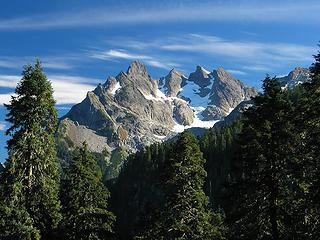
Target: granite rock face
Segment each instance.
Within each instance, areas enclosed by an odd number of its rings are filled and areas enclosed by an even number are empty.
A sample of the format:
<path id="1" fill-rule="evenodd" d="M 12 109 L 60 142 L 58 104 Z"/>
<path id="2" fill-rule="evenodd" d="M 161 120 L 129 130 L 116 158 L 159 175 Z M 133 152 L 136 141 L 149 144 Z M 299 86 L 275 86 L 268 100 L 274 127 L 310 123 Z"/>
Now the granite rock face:
<path id="1" fill-rule="evenodd" d="M 178 93 L 181 91 L 181 87 L 185 85 L 186 77 L 175 69 L 172 69 L 169 73 L 163 80 L 165 84 L 164 86 L 166 95 L 169 97 L 177 97 Z"/>
<path id="2" fill-rule="evenodd" d="M 215 80 L 213 84 L 212 89 L 210 94 L 211 105 L 219 107 L 222 111 L 224 116 L 228 115 L 237 105 L 243 101 L 250 100 L 250 98 L 257 95 L 259 93 L 254 88 L 246 87 L 243 83 L 236 79 L 222 68 L 217 68 L 219 69 L 213 71 L 213 76 Z"/>
<path id="3" fill-rule="evenodd" d="M 87 93 L 86 97 L 81 103 L 74 105 L 71 109 L 60 121 L 58 134 L 62 138 L 66 138 L 77 147 L 86 141 L 90 149 L 95 152 L 101 152 L 105 149 L 109 151 L 122 147 L 129 152 L 133 152 L 153 143 L 170 138 L 187 128 L 207 128 L 212 127 L 216 120 L 220 120 L 229 114 L 231 110 L 242 102 L 257 94 L 256 90 L 248 87 L 221 68 L 210 72 L 199 66 L 188 78 L 174 68 L 164 77 L 158 81 L 152 78 L 143 64 L 134 60 L 126 71 L 122 71 L 115 77 L 108 77 L 105 83 L 99 85 L 92 91 Z"/>
<path id="4" fill-rule="evenodd" d="M 201 114 L 204 120 L 208 121 L 211 120 L 218 120 L 223 118 L 224 116 L 224 112 L 219 107 L 215 106 L 208 106 Z"/>
<path id="5" fill-rule="evenodd" d="M 187 126 L 192 124 L 194 121 L 194 113 L 192 109 L 188 106 L 187 102 L 179 100 L 174 100 L 174 112 L 173 110 L 174 118 L 179 124 Z"/>

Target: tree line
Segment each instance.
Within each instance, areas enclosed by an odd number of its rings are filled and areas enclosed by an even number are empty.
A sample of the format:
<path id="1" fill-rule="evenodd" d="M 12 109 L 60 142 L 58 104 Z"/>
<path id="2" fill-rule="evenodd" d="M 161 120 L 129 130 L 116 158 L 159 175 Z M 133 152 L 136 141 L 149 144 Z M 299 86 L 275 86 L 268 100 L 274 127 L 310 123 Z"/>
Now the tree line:
<path id="1" fill-rule="evenodd" d="M 7 132 L 10 137 L 7 145 L 8 158 L 0 175 L 0 239 L 153 239 L 189 239 L 240 240 L 259 239 L 263 240 L 320 239 L 320 160 L 320 52 L 311 68 L 311 80 L 293 89 L 283 88 L 276 78 L 267 77 L 263 82 L 263 92 L 253 99 L 253 105 L 244 111 L 241 117 L 229 125 L 208 130 L 204 135 L 197 137 L 187 130 L 172 141 L 149 146 L 126 159 L 117 178 L 106 181 L 95 157 L 85 143 L 70 156 L 67 165 L 62 168 L 58 160 L 55 133 L 58 121 L 51 84 L 43 73 L 40 62 L 26 67 L 21 80 L 16 89 L 16 94 L 6 106 L 8 110 L 7 120 L 11 125 Z"/>

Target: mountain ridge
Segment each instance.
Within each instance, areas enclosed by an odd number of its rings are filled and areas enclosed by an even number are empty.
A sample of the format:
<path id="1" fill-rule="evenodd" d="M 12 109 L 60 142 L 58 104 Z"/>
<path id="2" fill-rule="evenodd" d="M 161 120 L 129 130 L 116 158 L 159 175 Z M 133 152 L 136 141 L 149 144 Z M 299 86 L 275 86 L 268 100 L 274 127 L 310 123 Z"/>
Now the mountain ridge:
<path id="1" fill-rule="evenodd" d="M 209 128 L 230 114 L 241 102 L 249 100 L 259 92 L 255 89 L 247 86 L 220 67 L 211 72 L 198 65 L 188 78 L 176 69 L 172 69 L 166 76 L 156 80 L 150 76 L 145 65 L 138 61 L 133 61 L 126 71 L 122 71 L 115 77 L 110 76 L 104 83 L 98 85 L 93 91 L 89 92 L 82 102 L 73 106 L 69 112 L 60 120 L 59 129 L 59 137 L 66 138 L 76 146 L 86 141 L 90 149 L 95 152 L 101 152 L 105 149 L 109 151 L 122 147 L 128 151 L 133 152 L 153 143 L 162 141 L 172 137 L 185 129 L 194 127 Z"/>

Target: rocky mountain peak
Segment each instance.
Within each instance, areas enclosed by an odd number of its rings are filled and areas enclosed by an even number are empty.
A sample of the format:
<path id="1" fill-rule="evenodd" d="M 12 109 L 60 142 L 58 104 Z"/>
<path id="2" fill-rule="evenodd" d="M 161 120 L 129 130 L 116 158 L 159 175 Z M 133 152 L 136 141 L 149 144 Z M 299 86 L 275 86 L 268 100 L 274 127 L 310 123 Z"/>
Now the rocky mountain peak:
<path id="1" fill-rule="evenodd" d="M 128 76 L 138 76 L 136 75 L 144 76 L 148 76 L 147 70 L 145 66 L 145 65 L 140 62 L 136 60 L 132 62 L 129 67 L 127 71 Z"/>
<path id="2" fill-rule="evenodd" d="M 288 74 L 289 75 L 283 77 L 277 78 L 280 83 L 281 83 L 282 87 L 287 88 L 292 88 L 300 84 L 310 80 L 310 70 L 307 68 L 297 67 L 292 71 Z"/>
<path id="3" fill-rule="evenodd" d="M 141 149 L 145 146 L 174 136 L 185 129 L 194 127 L 207 128 L 211 127 L 219 120 L 229 114 L 230 110 L 246 99 L 255 94 L 255 92 L 248 92 L 244 85 L 221 68 L 212 73 L 197 65 L 195 72 L 190 74 L 189 79 L 176 69 L 172 69 L 166 76 L 160 79 L 159 83 L 149 75 L 145 66 L 138 61 L 133 61 L 126 72 L 121 71 L 116 77 L 109 77 L 104 84 L 99 84 L 95 90 L 88 93 L 85 99 L 80 103 L 72 107 L 68 114 L 61 119 L 59 129 L 61 136 L 76 146 L 81 145 L 83 141 L 87 142 L 92 151 L 100 152 L 106 149 L 112 151 L 121 146 L 130 151 L 135 151 Z"/>
<path id="4" fill-rule="evenodd" d="M 191 73 L 189 76 L 189 81 L 193 81 L 197 79 L 198 78 L 208 78 L 210 73 L 210 72 L 203 68 L 204 67 L 198 66 L 197 65 L 195 72 Z"/>
<path id="5" fill-rule="evenodd" d="M 182 77 L 183 75 L 183 74 L 179 72 L 176 68 L 172 68 L 168 74 L 167 77 L 171 77 L 176 76 Z"/>
<path id="6" fill-rule="evenodd" d="M 176 97 L 180 90 L 186 79 L 183 75 L 183 74 L 178 71 L 174 68 L 173 68 L 164 79 L 165 81 L 165 89 L 167 89 L 166 94 L 170 97 Z"/>
<path id="7" fill-rule="evenodd" d="M 215 79 L 223 82 L 226 81 L 231 80 L 229 81 L 234 81 L 235 79 L 234 77 L 223 68 L 221 67 L 219 67 L 211 73 L 214 75 Z"/>
<path id="8" fill-rule="evenodd" d="M 235 78 L 229 73 L 225 70 L 220 67 L 212 72 L 213 77 L 215 80 L 213 84 L 210 98 L 211 100 L 211 105 L 219 106 L 224 116 L 228 115 L 239 103 L 246 100 L 251 100 L 249 99 L 259 93 L 253 88 L 246 87 L 242 82 Z"/>
<path id="9" fill-rule="evenodd" d="M 198 66 L 197 65 L 195 72 L 191 73 L 189 76 L 188 80 L 191 81 L 195 82 L 198 85 L 203 88 L 209 86 L 210 84 L 210 72 L 203 68 L 204 67 Z"/>
<path id="10" fill-rule="evenodd" d="M 288 74 L 289 79 L 292 80 L 293 80 L 300 76 L 304 76 L 308 78 L 310 74 L 310 73 L 309 69 L 300 67 L 296 67 L 295 69 Z"/>
<path id="11" fill-rule="evenodd" d="M 145 65 L 138 61 L 133 61 L 126 72 L 121 71 L 116 77 L 116 81 L 120 84 L 123 94 L 123 96 L 128 96 L 124 99 L 121 99 L 125 101 L 129 100 L 127 97 L 132 95 L 139 94 L 143 93 L 141 94 L 151 95 L 155 96 L 158 88 L 158 84 L 157 81 L 153 80 L 149 74 Z"/>

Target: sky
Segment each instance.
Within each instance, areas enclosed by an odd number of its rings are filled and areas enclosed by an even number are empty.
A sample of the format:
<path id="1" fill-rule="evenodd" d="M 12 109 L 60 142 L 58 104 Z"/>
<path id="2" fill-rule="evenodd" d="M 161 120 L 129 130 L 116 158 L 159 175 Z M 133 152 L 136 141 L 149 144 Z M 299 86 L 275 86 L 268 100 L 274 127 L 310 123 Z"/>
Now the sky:
<path id="1" fill-rule="evenodd" d="M 262 81 L 267 74 L 280 76 L 285 75 L 297 66 L 309 67 L 313 60 L 312 55 L 317 53 L 318 49 L 317 45 L 320 39 L 320 1 L 316 0 L 293 1 L 285 0 L 254 1 L 176 0 L 137 0 L 133 1 L 115 0 L 57 0 L 53 1 L 33 0 L 0 0 L 1 5 L 0 12 L 0 163 L 6 159 L 6 141 L 5 130 L 10 126 L 5 120 L 6 111 L 2 103 L 8 103 L 17 83 L 21 78 L 21 73 L 25 64 L 34 63 L 37 58 L 42 61 L 45 73 L 52 83 L 60 117 L 66 113 L 72 105 L 81 101 L 86 95 L 87 91 L 93 90 L 98 83 L 103 83 L 108 76 L 115 76 L 122 70 L 126 70 L 132 60 L 139 60 L 146 65 L 151 75 L 156 79 L 166 75 L 171 68 L 175 67 L 186 75 L 195 70 L 196 66 L 200 65 L 211 71 L 218 67 L 223 67 L 246 84 L 260 89 Z"/>

